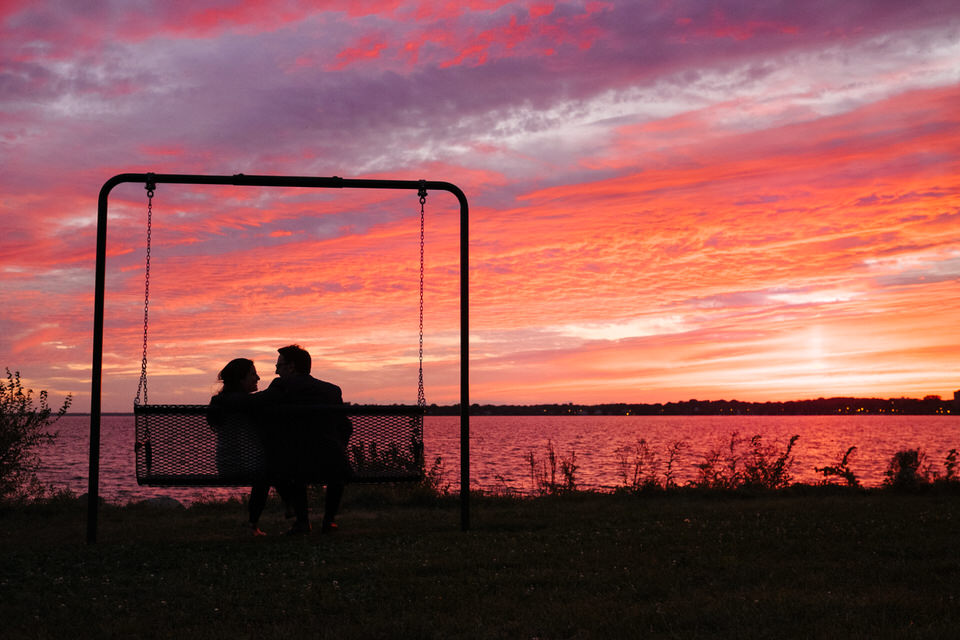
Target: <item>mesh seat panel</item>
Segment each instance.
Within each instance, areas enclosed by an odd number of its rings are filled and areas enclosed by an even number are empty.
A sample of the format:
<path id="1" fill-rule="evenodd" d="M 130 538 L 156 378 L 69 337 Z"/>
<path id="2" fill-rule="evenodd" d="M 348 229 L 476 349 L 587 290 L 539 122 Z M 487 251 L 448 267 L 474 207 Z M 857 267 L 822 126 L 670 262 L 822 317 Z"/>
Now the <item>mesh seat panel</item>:
<path id="1" fill-rule="evenodd" d="M 216 430 L 207 421 L 207 405 L 135 405 L 135 441 L 137 484 L 152 486 L 247 486 L 264 477 L 266 470 L 266 457 L 254 421 L 241 415 L 231 416 Z M 345 406 L 323 408 L 328 411 L 341 411 L 352 421 L 353 431 L 347 446 L 347 455 L 353 471 L 351 482 L 419 481 L 424 477 L 423 432 L 423 412 L 418 406 Z"/>

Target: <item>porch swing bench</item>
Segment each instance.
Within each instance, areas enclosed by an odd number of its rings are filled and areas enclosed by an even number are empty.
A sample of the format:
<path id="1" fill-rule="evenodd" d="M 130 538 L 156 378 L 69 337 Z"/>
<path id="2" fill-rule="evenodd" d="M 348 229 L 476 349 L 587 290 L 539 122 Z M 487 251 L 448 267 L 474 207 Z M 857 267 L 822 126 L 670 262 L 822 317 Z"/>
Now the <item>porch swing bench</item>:
<path id="1" fill-rule="evenodd" d="M 135 433 L 136 476 L 139 486 L 248 486 L 267 476 L 266 459 L 263 445 L 252 421 L 245 415 L 225 416 L 222 428 L 214 429 L 208 420 L 209 405 L 146 404 L 135 406 Z M 298 407 L 331 415 L 341 414 L 351 421 L 353 429 L 346 451 L 352 470 L 351 483 L 368 483 L 421 481 L 424 477 L 423 431 L 423 407 L 407 405 L 348 405 L 331 406 L 302 406 Z M 307 482 L 323 483 L 323 468 L 311 469 Z"/>
<path id="2" fill-rule="evenodd" d="M 269 476 L 267 457 L 256 422 L 250 415 L 219 415 L 215 421 L 208 420 L 208 405 L 147 404 L 147 362 L 153 198 L 156 184 L 149 173 L 145 186 L 147 194 L 147 216 L 143 348 L 140 381 L 134 403 L 136 475 L 139 486 L 248 486 Z M 419 481 L 425 477 L 423 446 L 423 417 L 426 405 L 423 378 L 424 242 L 426 182 L 421 181 L 418 193 L 420 208 L 419 283 L 419 369 L 417 405 L 295 405 L 273 406 L 262 428 L 282 428 L 289 419 L 301 424 L 306 416 L 307 424 L 343 415 L 353 424 L 346 450 L 351 472 L 350 481 L 360 483 Z M 309 482 L 323 483 L 325 467 L 335 463 L 324 463 L 322 446 L 308 452 L 300 443 L 294 457 L 309 458 L 309 463 L 298 462 L 297 474 Z"/>

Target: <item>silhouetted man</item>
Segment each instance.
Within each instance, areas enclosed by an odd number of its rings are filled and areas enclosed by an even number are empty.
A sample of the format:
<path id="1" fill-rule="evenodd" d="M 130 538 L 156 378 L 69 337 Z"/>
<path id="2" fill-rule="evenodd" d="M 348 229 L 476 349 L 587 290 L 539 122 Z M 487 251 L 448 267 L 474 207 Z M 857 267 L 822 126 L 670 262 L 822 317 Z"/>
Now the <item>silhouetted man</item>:
<path id="1" fill-rule="evenodd" d="M 352 425 L 345 415 L 322 410 L 315 405 L 343 405 L 342 391 L 337 385 L 317 379 L 310 375 L 312 363 L 310 354 L 298 345 L 291 345 L 279 349 L 276 370 L 277 377 L 262 394 L 278 408 L 279 427 L 283 437 L 288 476 L 292 483 L 289 498 L 297 518 L 289 534 L 307 533 L 311 530 L 307 494 L 307 483 L 320 481 L 327 486 L 321 532 L 332 532 L 336 527 L 335 520 L 351 470 L 346 455 L 346 446 L 352 431 Z"/>

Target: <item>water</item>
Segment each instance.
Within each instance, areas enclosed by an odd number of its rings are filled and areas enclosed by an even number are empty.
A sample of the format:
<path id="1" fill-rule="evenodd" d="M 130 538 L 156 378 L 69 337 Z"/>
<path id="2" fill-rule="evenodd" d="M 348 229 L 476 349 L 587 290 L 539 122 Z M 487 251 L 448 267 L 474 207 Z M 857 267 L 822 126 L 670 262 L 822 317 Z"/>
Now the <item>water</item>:
<path id="1" fill-rule="evenodd" d="M 936 470 L 943 472 L 943 461 L 950 449 L 960 448 L 960 416 L 481 416 L 471 417 L 471 487 L 487 489 L 507 488 L 527 493 L 533 488 L 528 460 L 529 453 L 543 461 L 550 442 L 560 458 L 575 456 L 577 483 L 582 488 L 610 489 L 623 483 L 618 451 L 635 445 L 642 437 L 660 458 L 665 458 L 668 445 L 679 440 L 687 443 L 676 466 L 679 483 L 695 478 L 697 464 L 709 450 L 726 445 L 735 431 L 746 438 L 759 433 L 766 442 L 784 447 L 792 435 L 800 435 L 793 451 L 796 461 L 793 470 L 794 480 L 813 483 L 822 478 L 813 468 L 836 463 L 849 446 L 858 446 L 849 463 L 865 487 L 880 485 L 891 457 L 901 448 L 923 449 Z M 241 496 L 247 492 L 244 488 L 193 488 L 141 487 L 136 484 L 133 439 L 133 416 L 104 416 L 101 423 L 100 496 L 114 504 L 166 495 L 187 503 L 205 497 Z M 56 424 L 61 436 L 41 453 L 40 480 L 80 493 L 88 489 L 89 417 L 69 415 Z M 424 425 L 425 449 L 428 465 L 438 456 L 443 460 L 444 477 L 454 490 L 459 489 L 459 417 L 427 417 Z"/>

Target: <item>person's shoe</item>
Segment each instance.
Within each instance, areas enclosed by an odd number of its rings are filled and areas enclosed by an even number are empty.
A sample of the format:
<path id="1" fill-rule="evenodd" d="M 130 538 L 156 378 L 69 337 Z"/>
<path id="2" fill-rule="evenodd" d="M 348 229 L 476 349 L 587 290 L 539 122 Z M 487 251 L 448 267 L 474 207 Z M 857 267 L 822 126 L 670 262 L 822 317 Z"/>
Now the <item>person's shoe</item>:
<path id="1" fill-rule="evenodd" d="M 312 528 L 309 522 L 305 523 L 299 522 L 295 522 L 289 531 L 287 531 L 285 535 L 291 536 L 304 535 L 309 534 Z"/>
<path id="2" fill-rule="evenodd" d="M 321 529 L 321 534 L 327 534 L 334 533 L 338 530 L 338 525 L 332 521 L 327 521 L 326 519 L 322 522 Z"/>
<path id="3" fill-rule="evenodd" d="M 267 536 L 267 534 L 259 528 L 257 524 L 251 523 L 250 522 L 249 527 L 252 536 L 256 537 L 260 537 Z"/>

